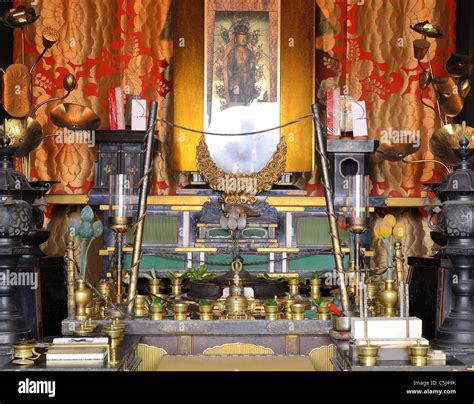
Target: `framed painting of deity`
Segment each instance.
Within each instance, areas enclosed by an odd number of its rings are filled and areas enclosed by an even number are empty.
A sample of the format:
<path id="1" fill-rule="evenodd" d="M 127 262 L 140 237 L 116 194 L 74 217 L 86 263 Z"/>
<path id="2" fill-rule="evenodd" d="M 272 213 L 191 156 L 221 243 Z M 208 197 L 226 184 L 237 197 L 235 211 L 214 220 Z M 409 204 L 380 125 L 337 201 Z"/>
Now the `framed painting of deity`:
<path id="1" fill-rule="evenodd" d="M 258 172 L 269 162 L 283 137 L 286 143 L 286 172 L 312 172 L 314 165 L 314 134 L 311 120 L 303 121 L 286 128 L 249 136 L 241 136 L 237 134 L 259 131 L 275 127 L 310 113 L 314 95 L 314 0 L 181 0 L 174 2 L 175 55 L 174 86 L 174 121 L 179 125 L 213 133 L 224 133 L 230 136 L 205 135 L 205 140 L 210 156 L 220 169 L 233 174 L 250 174 Z M 196 151 L 199 135 L 175 128 L 173 139 L 173 161 L 175 170 L 191 172 L 196 171 Z"/>

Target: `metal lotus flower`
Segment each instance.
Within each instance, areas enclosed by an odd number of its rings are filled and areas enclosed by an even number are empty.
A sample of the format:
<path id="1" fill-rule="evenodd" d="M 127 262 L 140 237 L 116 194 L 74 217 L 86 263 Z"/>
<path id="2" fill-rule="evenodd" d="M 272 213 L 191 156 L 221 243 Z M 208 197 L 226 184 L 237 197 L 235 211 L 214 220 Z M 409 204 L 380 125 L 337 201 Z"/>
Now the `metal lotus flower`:
<path id="1" fill-rule="evenodd" d="M 30 117 L 19 119 L 9 119 L 4 121 L 4 125 L 0 126 L 0 137 L 7 136 L 10 140 L 9 147 L 15 150 L 15 155 L 19 157 L 23 157 L 28 155 L 33 150 L 41 143 L 43 133 L 42 128 L 38 121 Z"/>
<path id="2" fill-rule="evenodd" d="M 34 8 L 28 8 L 22 5 L 18 7 L 7 10 L 3 16 L 0 21 L 5 25 L 11 27 L 22 27 L 31 24 L 36 21 L 39 17 L 39 15 L 36 15 Z"/>
<path id="3" fill-rule="evenodd" d="M 413 25 L 410 25 L 410 28 L 416 32 L 426 37 L 434 38 L 438 39 L 444 37 L 444 34 L 443 34 L 438 26 L 434 24 L 431 24 L 427 19 L 426 21 L 420 22 Z"/>
<path id="4" fill-rule="evenodd" d="M 430 147 L 433 154 L 443 162 L 452 166 L 457 166 L 461 161 L 459 157 L 455 154 L 454 149 L 458 148 L 463 132 L 462 125 L 458 124 L 448 124 L 438 129 L 432 136 L 430 140 Z M 474 133 L 474 129 L 470 127 L 467 127 L 467 132 L 472 136 Z M 474 157 L 470 157 L 469 162 L 474 164 Z M 474 146 L 471 142 L 471 147 Z"/>

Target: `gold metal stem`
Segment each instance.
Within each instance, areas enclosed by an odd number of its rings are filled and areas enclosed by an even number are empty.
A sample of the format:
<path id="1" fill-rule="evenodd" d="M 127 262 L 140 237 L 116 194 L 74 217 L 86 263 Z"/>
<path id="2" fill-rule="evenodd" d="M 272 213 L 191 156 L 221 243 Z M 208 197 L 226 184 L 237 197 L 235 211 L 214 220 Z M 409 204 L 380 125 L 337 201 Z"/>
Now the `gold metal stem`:
<path id="1" fill-rule="evenodd" d="M 67 278 L 67 310 L 69 319 L 75 319 L 75 302 L 74 298 L 75 286 L 75 280 L 74 249 L 74 245 L 73 241 L 68 241 L 66 248 L 66 256 Z"/>
<path id="2" fill-rule="evenodd" d="M 31 113 L 30 112 L 30 116 L 34 117 L 37 110 L 44 105 L 55 101 L 59 101 L 63 100 L 69 96 L 70 92 L 71 91 L 67 91 L 65 95 L 60 97 L 54 97 L 46 100 L 35 106 Z"/>
<path id="3" fill-rule="evenodd" d="M 146 214 L 147 204 L 146 202 L 149 191 L 150 175 L 152 166 L 156 120 L 158 104 L 156 101 L 152 101 L 150 107 L 147 132 L 147 136 L 143 175 L 141 182 L 138 204 L 137 219 L 133 248 L 132 259 L 132 265 L 130 269 L 130 280 L 128 298 L 128 314 L 132 315 L 133 313 L 137 291 L 138 277 L 139 267 L 142 254 L 142 245 L 144 225 L 144 221 Z"/>
<path id="4" fill-rule="evenodd" d="M 24 26 L 22 26 L 21 29 L 21 64 L 25 65 L 25 37 Z"/>
<path id="5" fill-rule="evenodd" d="M 443 166 L 447 171 L 447 173 L 452 173 L 453 171 L 453 169 L 440 161 L 432 159 L 430 159 L 414 160 L 410 161 L 403 159 L 401 161 L 408 164 L 423 163 L 429 162 L 436 163 L 437 163 Z"/>
<path id="6" fill-rule="evenodd" d="M 439 100 L 437 96 L 435 94 L 436 100 L 436 104 L 439 118 L 441 122 L 441 126 L 443 126 L 447 124 L 446 116 L 443 121 L 443 119 L 439 103 Z M 432 68 L 430 55 L 428 50 L 427 55 L 428 62 L 429 68 L 429 70 L 431 77 L 434 77 Z"/>
<path id="7" fill-rule="evenodd" d="M 349 301 L 345 281 L 345 277 L 342 250 L 338 232 L 337 221 L 334 208 L 334 201 L 332 188 L 329 173 L 329 161 L 327 155 L 325 141 L 322 127 L 321 108 L 319 104 L 313 104 L 312 108 L 314 123 L 316 131 L 317 151 L 320 157 L 320 163 L 322 171 L 322 184 L 324 188 L 331 240 L 335 259 L 336 269 L 340 278 L 339 281 L 341 300 L 343 311 L 349 311 Z"/>

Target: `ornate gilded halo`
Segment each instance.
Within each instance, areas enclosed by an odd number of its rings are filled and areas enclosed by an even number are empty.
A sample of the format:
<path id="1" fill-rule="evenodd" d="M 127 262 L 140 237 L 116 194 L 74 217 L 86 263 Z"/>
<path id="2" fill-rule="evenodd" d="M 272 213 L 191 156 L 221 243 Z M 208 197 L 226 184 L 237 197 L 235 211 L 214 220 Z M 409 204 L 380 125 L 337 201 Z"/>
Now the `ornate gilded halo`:
<path id="1" fill-rule="evenodd" d="M 284 137 L 282 137 L 273 156 L 263 169 L 256 173 L 250 174 L 236 174 L 228 173 L 218 167 L 212 159 L 205 140 L 205 136 L 202 136 L 197 147 L 196 162 L 199 171 L 208 182 L 211 188 L 223 192 L 221 202 L 228 204 L 254 204 L 257 200 L 257 194 L 261 192 L 270 190 L 284 172 L 286 168 L 286 157 L 287 147 Z"/>

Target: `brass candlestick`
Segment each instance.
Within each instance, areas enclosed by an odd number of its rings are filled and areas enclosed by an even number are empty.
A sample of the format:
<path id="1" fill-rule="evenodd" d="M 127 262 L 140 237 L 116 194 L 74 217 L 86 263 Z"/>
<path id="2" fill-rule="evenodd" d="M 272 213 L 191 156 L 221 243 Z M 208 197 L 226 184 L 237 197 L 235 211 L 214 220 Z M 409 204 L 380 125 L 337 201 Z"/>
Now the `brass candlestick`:
<path id="1" fill-rule="evenodd" d="M 75 315 L 75 269 L 74 248 L 74 244 L 72 241 L 68 241 L 67 243 L 65 259 L 66 259 L 67 273 L 67 310 L 69 319 L 74 319 Z"/>
<path id="2" fill-rule="evenodd" d="M 113 327 L 113 325 L 103 327 L 103 333 L 110 338 L 110 353 L 108 361 L 108 365 L 114 366 L 119 363 L 117 356 L 117 350 L 121 342 L 123 335 L 123 329 Z"/>
<path id="3" fill-rule="evenodd" d="M 123 244 L 124 234 L 132 227 L 133 221 L 132 215 L 133 203 L 133 192 L 132 175 L 120 174 L 113 175 L 110 171 L 109 182 L 109 215 L 108 220 L 111 228 L 115 234 L 115 246 L 113 258 L 113 274 L 116 285 L 116 303 L 122 303 L 123 289 L 124 266 L 123 261 Z"/>
<path id="4" fill-rule="evenodd" d="M 182 294 L 182 286 L 183 282 L 182 279 L 172 279 L 171 282 L 171 294 L 175 296 L 178 296 Z"/>
<path id="5" fill-rule="evenodd" d="M 321 296 L 321 279 L 317 278 L 312 278 L 314 279 L 310 279 L 310 298 L 313 299 L 319 299 Z"/>
<path id="6" fill-rule="evenodd" d="M 299 293 L 299 278 L 297 277 L 295 278 L 290 278 L 288 281 L 289 292 L 292 296 L 300 294 Z"/>

